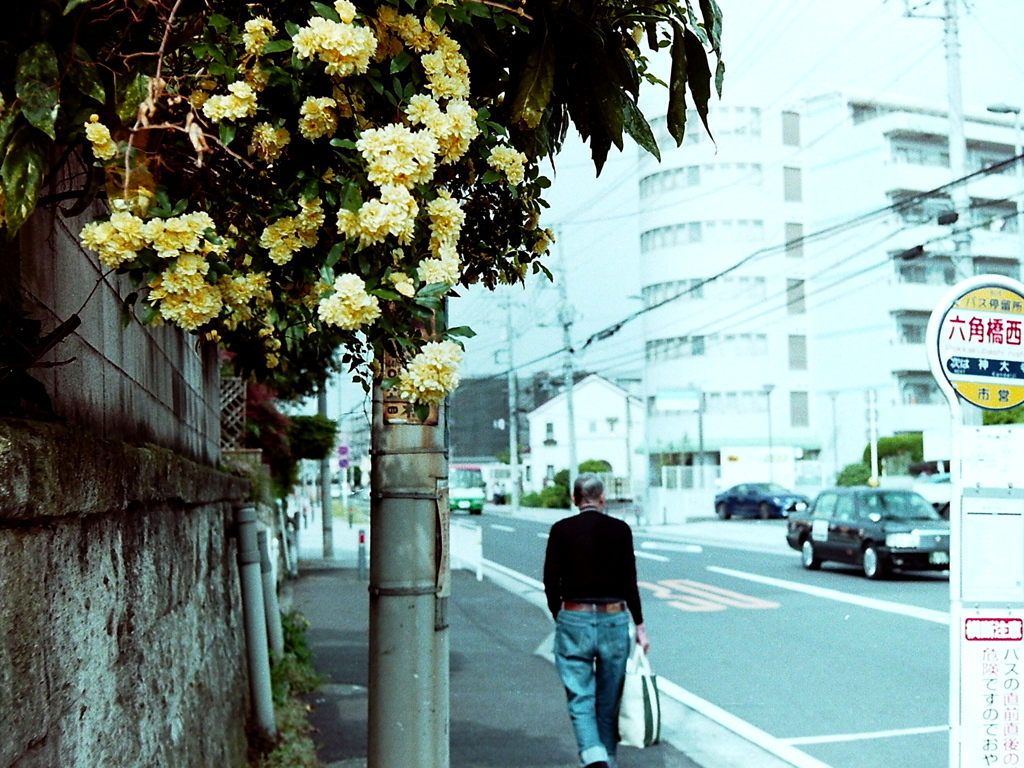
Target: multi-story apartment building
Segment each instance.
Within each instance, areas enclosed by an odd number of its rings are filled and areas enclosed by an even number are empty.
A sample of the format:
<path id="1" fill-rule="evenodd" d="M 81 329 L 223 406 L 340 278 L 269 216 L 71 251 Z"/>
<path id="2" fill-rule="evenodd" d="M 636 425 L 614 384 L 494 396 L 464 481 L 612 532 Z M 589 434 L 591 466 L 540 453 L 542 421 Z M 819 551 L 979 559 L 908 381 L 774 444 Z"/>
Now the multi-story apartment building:
<path id="1" fill-rule="evenodd" d="M 879 432 L 884 435 L 944 426 L 945 406 L 928 369 L 923 338 L 928 316 L 948 286 L 969 275 L 995 272 L 1018 277 L 1020 248 L 1016 211 L 1022 191 L 1014 166 L 970 180 L 970 206 L 953 225 L 938 223 L 938 215 L 951 210 L 950 189 L 921 197 L 951 182 L 945 109 L 882 103 L 833 92 L 786 107 L 729 107 L 712 112 L 713 143 L 692 118 L 682 147 L 667 139 L 664 120 L 654 122 L 664 152 L 661 165 L 647 160 L 640 183 L 641 252 L 645 307 L 645 384 L 649 413 L 647 441 L 653 465 L 721 463 L 723 448 L 773 447 L 778 461 L 820 458 L 825 482 L 843 465 L 859 460 L 867 440 L 868 392 L 876 396 Z M 984 169 L 1014 155 L 1015 133 L 1004 115 L 968 115 L 966 132 L 969 172 Z M 954 252 L 953 229 L 970 229 L 969 255 Z M 915 259 L 897 258 L 919 244 L 925 254 Z"/>

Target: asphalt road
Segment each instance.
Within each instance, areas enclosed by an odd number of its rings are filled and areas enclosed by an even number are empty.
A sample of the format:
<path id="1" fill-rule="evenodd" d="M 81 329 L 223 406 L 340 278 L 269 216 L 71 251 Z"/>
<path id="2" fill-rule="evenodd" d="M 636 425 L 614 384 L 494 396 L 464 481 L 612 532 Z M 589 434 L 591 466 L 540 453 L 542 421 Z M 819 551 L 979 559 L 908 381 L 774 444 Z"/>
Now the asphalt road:
<path id="1" fill-rule="evenodd" d="M 700 523 L 674 534 L 638 530 L 634 536 L 646 623 L 652 638 L 652 663 L 661 677 L 831 768 L 931 768 L 948 764 L 949 676 L 948 582 L 944 574 L 897 575 L 884 582 L 868 582 L 857 569 L 827 564 L 819 573 L 803 570 L 797 553 L 784 546 L 784 521 L 734 521 Z M 487 515 L 476 519 L 484 529 L 484 557 L 539 581 L 549 522 Z"/>

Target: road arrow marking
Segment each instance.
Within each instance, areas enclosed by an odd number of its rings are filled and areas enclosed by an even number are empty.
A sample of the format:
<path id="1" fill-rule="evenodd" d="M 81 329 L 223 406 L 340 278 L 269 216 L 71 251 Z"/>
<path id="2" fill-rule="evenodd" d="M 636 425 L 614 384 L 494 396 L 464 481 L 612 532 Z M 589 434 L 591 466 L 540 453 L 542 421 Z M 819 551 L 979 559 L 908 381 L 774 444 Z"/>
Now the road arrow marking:
<path id="1" fill-rule="evenodd" d="M 700 612 L 720 611 L 730 607 L 745 609 L 768 609 L 779 608 L 780 604 L 709 585 L 689 580 L 663 580 L 655 584 L 640 581 L 639 585 L 652 590 L 655 598 L 663 600 L 669 605 L 683 611 Z"/>

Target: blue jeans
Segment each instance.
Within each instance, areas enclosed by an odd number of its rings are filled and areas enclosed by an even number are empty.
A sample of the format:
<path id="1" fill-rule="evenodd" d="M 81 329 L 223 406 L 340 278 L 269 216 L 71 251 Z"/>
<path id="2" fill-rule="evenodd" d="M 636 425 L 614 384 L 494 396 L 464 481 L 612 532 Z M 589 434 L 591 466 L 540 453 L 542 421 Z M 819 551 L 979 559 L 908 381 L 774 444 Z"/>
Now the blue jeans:
<path id="1" fill-rule="evenodd" d="M 627 660 L 630 652 L 629 614 L 625 611 L 617 613 L 596 613 L 561 610 L 557 616 L 554 646 L 555 664 L 566 690 L 569 711 L 583 765 L 605 760 L 613 764 L 618 741 L 617 716 Z"/>

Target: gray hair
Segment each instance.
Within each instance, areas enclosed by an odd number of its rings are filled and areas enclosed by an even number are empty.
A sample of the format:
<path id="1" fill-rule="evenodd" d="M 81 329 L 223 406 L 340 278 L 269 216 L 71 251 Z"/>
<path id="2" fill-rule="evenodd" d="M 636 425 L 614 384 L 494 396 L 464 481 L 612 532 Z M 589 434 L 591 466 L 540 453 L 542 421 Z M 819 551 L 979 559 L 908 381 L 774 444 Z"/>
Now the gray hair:
<path id="1" fill-rule="evenodd" d="M 583 473 L 576 478 L 573 490 L 573 499 L 577 506 L 581 506 L 589 502 L 596 502 L 600 500 L 604 490 L 603 484 L 599 477 L 592 473 Z"/>

